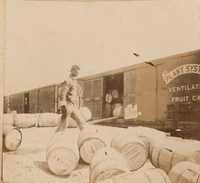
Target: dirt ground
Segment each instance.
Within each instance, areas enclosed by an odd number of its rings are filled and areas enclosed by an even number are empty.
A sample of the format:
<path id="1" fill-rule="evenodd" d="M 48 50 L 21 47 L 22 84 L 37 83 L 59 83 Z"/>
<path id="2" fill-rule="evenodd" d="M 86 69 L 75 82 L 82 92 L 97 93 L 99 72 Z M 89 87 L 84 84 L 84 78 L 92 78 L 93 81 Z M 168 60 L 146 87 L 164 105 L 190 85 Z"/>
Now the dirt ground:
<path id="1" fill-rule="evenodd" d="M 80 164 L 78 168 L 74 171 L 73 171 L 71 175 L 67 177 L 60 177 L 52 174 L 49 170 L 46 161 L 46 155 L 45 157 L 46 148 L 50 140 L 54 133 L 55 128 L 49 127 L 37 128 L 36 127 L 32 128 L 22 129 L 23 136 L 23 140 L 21 145 L 16 152 L 7 152 L 3 154 L 3 178 L 4 182 L 9 183 L 24 183 L 22 182 L 31 183 L 37 183 L 41 180 L 42 182 L 49 183 L 89 183 L 89 167 L 84 164 Z M 92 126 L 92 128 L 103 128 L 103 130 L 110 138 L 114 136 L 117 132 L 123 130 L 118 128 L 108 127 Z M 78 129 L 74 128 L 70 128 L 71 134 L 79 133 Z"/>
<path id="2" fill-rule="evenodd" d="M 38 183 L 38 181 L 49 183 L 89 183 L 89 166 L 85 164 L 80 163 L 76 170 L 73 171 L 70 176 L 61 177 L 53 174 L 49 171 L 46 160 L 46 149 L 53 136 L 55 132 L 55 128 L 51 127 L 42 127 L 40 128 L 35 127 L 31 128 L 23 129 L 22 130 L 23 137 L 21 145 L 16 152 L 3 152 L 3 179 L 5 183 Z M 121 128 L 105 126 L 95 125 L 90 125 L 89 127 L 101 130 L 104 134 L 109 143 L 112 138 L 125 129 Z M 78 135 L 80 131 L 76 128 L 68 128 L 68 132 L 74 137 L 73 135 Z M 149 160 L 139 171 L 144 169 L 153 167 Z M 198 145 L 196 144 L 195 146 L 199 146 L 200 142 L 198 140 Z M 173 137 L 169 137 L 170 139 L 176 139 Z M 179 141 L 179 139 L 176 140 Z"/>

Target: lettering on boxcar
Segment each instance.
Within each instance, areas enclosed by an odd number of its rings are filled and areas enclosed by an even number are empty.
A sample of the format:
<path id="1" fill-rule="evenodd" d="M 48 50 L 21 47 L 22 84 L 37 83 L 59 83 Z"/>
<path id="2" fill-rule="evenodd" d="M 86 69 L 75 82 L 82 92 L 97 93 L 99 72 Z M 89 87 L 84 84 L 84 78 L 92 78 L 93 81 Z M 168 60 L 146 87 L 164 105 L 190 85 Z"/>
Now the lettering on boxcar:
<path id="1" fill-rule="evenodd" d="M 164 80 L 166 84 L 168 84 L 173 80 L 179 76 L 186 74 L 200 74 L 200 64 L 184 64 L 186 65 L 182 65 L 176 68 L 169 72 L 165 71 L 162 74 L 163 80 Z"/>
<path id="2" fill-rule="evenodd" d="M 193 84 L 189 84 L 177 86 L 169 87 L 168 89 L 170 93 L 186 92 L 189 91 L 196 90 L 200 90 L 200 83 L 191 83 Z"/>

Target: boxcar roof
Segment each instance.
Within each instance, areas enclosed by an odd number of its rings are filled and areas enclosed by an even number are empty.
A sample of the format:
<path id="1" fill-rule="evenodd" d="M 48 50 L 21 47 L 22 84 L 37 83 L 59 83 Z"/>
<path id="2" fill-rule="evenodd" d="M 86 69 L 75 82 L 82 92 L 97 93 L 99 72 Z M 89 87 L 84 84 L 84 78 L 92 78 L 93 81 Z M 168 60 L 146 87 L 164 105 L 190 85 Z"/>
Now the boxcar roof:
<path id="1" fill-rule="evenodd" d="M 177 58 L 186 57 L 192 55 L 200 54 L 200 49 L 196 50 L 195 50 L 179 54 L 174 55 L 161 58 L 154 59 L 142 62 L 143 63 L 139 63 L 127 66 L 112 70 L 100 73 L 95 74 L 82 77 L 79 78 L 79 80 L 87 80 L 95 78 L 102 77 L 110 75 L 112 75 L 125 72 L 126 71 L 132 70 L 138 68 L 147 67 L 148 65 L 148 63 L 155 65 L 155 66 L 158 65 L 162 64 L 167 61 L 173 61 L 177 59 Z"/>

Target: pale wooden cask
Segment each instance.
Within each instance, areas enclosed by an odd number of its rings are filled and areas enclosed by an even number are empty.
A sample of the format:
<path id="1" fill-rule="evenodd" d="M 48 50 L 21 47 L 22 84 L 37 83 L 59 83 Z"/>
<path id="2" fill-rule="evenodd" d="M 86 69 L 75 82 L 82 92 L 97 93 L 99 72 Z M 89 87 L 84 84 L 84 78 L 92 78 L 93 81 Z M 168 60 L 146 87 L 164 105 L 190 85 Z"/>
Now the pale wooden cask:
<path id="1" fill-rule="evenodd" d="M 118 135 L 114 137 L 111 143 L 111 147 L 115 148 L 118 151 L 127 159 L 130 169 L 131 170 L 136 170 L 142 167 L 145 163 L 148 157 L 148 143 L 146 140 L 146 139 L 138 137 L 131 133 L 127 131 L 125 131 L 118 134 Z"/>
<path id="2" fill-rule="evenodd" d="M 78 143 L 80 155 L 81 159 L 86 163 L 90 164 L 92 160 L 93 157 L 98 150 L 104 148 L 106 145 L 105 137 L 101 130 L 100 129 L 90 128 L 85 128 L 85 129 L 81 131 L 79 136 Z"/>
<path id="3" fill-rule="evenodd" d="M 14 126 L 18 127 L 19 128 L 28 128 L 36 126 L 38 119 L 38 114 L 32 114 L 22 113 L 18 113 L 20 114 L 16 114 L 14 118 Z"/>
<path id="4" fill-rule="evenodd" d="M 115 176 L 111 178 L 104 181 L 98 182 L 101 183 L 171 183 L 171 182 L 168 176 L 163 170 L 156 168 L 151 168 L 153 169 L 148 169 L 144 171 L 139 171 L 127 173 L 122 174 L 118 176 Z"/>
<path id="5" fill-rule="evenodd" d="M 127 162 L 125 158 L 118 152 L 115 149 L 107 147 L 101 149 L 97 152 L 96 153 L 92 160 L 91 164 L 90 165 L 90 183 L 97 183 L 104 180 L 111 178 L 113 176 L 121 174 L 129 171 L 128 163 Z"/>
<path id="6" fill-rule="evenodd" d="M 68 131 L 70 130 L 64 130 L 66 131 L 54 133 L 55 134 L 51 140 L 47 148 L 46 155 L 47 163 L 49 168 L 51 172 L 57 175 L 63 176 L 64 175 L 68 175 L 78 166 L 79 158 L 79 154 L 77 142 L 78 135 L 77 137 L 76 132 Z"/>
<path id="7" fill-rule="evenodd" d="M 22 142 L 22 133 L 18 128 L 8 125 L 3 125 L 3 147 L 4 151 L 16 151 L 21 144 Z"/>
<path id="8" fill-rule="evenodd" d="M 169 173 L 169 176 L 172 183 L 200 183 L 200 165 L 196 164 L 192 162 L 186 161 L 185 161 L 177 164 L 173 167 Z"/>

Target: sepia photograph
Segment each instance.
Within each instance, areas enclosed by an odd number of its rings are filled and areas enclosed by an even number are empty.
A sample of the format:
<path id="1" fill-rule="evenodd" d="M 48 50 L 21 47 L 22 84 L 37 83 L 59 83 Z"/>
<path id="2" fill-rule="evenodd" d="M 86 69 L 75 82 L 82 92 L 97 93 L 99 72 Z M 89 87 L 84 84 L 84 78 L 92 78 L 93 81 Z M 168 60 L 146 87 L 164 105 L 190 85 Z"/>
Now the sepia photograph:
<path id="1" fill-rule="evenodd" d="M 200 0 L 61 0 L 0 0 L 0 130 L 0 178 L 3 183 L 147 183 L 200 183 Z"/>

